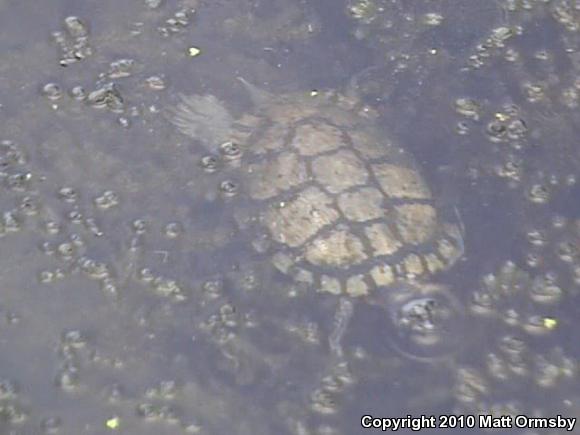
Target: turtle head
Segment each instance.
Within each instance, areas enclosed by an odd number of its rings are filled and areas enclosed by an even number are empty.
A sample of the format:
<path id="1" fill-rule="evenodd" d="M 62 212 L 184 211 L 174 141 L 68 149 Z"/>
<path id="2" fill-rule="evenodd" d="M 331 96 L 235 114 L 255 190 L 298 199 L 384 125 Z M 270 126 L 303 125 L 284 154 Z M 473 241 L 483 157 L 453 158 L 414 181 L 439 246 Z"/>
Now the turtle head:
<path id="1" fill-rule="evenodd" d="M 403 355 L 416 360 L 431 361 L 447 358 L 458 350 L 464 341 L 465 321 L 465 311 L 463 306 L 447 287 L 430 283 L 400 281 L 388 287 L 381 287 L 377 289 L 377 296 L 370 301 L 382 307 L 387 314 L 389 323 L 394 329 L 393 333 L 387 334 L 392 346 Z"/>

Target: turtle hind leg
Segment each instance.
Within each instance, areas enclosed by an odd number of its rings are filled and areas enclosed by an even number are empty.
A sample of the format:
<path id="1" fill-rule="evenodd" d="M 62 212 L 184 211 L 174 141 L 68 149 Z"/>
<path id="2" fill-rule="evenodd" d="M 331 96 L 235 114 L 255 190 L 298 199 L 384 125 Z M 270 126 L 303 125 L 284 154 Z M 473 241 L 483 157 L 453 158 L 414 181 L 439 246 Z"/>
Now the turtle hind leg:
<path id="1" fill-rule="evenodd" d="M 205 148 L 212 152 L 216 152 L 221 144 L 227 141 L 231 134 L 234 121 L 233 117 L 222 102 L 213 95 L 189 95 L 191 96 L 180 95 L 180 102 L 173 107 L 166 109 L 166 117 L 180 132 L 202 143 Z"/>
<path id="2" fill-rule="evenodd" d="M 329 347 L 334 357 L 339 361 L 344 360 L 344 354 L 342 345 L 342 341 L 345 333 L 352 318 L 354 310 L 354 305 L 352 301 L 344 297 L 340 297 L 337 310 L 334 316 L 334 326 L 329 338 Z"/>

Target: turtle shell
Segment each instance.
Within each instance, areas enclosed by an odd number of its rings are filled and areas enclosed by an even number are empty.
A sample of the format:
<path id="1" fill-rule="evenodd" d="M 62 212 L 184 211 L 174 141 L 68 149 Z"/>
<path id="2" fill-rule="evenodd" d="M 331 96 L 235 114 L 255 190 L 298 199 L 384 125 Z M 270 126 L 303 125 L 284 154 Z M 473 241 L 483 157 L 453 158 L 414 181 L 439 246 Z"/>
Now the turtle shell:
<path id="1" fill-rule="evenodd" d="M 230 138 L 245 151 L 240 166 L 243 173 L 243 190 L 252 200 L 252 211 L 259 210 L 258 223 L 263 230 L 261 239 L 254 244 L 260 251 L 267 249 L 277 269 L 320 291 L 364 297 L 378 287 L 389 286 L 398 280 L 423 280 L 453 265 L 463 253 L 462 235 L 459 224 L 445 221 L 437 208 L 430 189 L 410 154 L 398 146 L 379 128 L 371 111 L 359 105 L 355 100 L 331 93 L 322 95 L 285 95 L 267 100 L 253 113 L 242 116 L 235 124 Z"/>

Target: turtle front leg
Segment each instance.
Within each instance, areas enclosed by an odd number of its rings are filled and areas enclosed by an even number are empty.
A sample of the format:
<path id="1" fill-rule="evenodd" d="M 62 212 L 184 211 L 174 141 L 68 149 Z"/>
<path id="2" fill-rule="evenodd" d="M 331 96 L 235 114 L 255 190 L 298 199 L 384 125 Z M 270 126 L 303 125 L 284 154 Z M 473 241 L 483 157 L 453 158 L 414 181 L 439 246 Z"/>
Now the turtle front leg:
<path id="1" fill-rule="evenodd" d="M 328 367 L 320 381 L 312 391 L 310 396 L 312 409 L 318 413 L 323 414 L 334 414 L 339 412 L 342 395 L 347 388 L 355 382 L 355 380 L 349 369 L 349 365 L 344 356 L 342 344 L 342 340 L 352 317 L 354 309 L 353 302 L 345 297 L 341 297 L 338 302 L 338 306 L 334 318 L 334 327 L 329 337 L 329 345 L 331 352 L 331 356 Z"/>
<path id="2" fill-rule="evenodd" d="M 354 310 L 354 306 L 352 301 L 344 297 L 340 297 L 338 307 L 334 317 L 334 326 L 329 338 L 329 346 L 331 351 L 337 360 L 343 360 L 344 356 L 342 345 L 342 340 L 353 315 Z"/>

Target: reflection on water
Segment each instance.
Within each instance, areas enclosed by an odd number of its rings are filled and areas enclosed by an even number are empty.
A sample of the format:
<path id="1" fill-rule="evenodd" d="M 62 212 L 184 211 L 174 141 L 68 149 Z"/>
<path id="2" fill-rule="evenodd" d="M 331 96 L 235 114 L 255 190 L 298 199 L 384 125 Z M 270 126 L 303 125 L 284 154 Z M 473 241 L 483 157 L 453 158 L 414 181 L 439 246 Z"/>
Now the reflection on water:
<path id="1" fill-rule="evenodd" d="M 35 3 L 0 1 L 0 235 L 0 433 L 255 434 L 361 434 L 360 416 L 395 417 L 448 414 L 525 415 L 539 417 L 579 417 L 577 306 L 580 284 L 580 211 L 578 203 L 580 65 L 578 61 L 580 16 L 573 0 L 498 0 L 493 2 L 368 0 L 328 1 L 216 1 L 70 2 L 63 0 L 49 8 Z M 401 174 L 421 173 L 444 215 L 462 229 L 463 255 L 446 273 L 432 277 L 438 286 L 384 285 L 373 303 L 354 303 L 351 319 L 333 290 L 335 275 L 315 284 L 304 271 L 291 278 L 280 270 L 305 260 L 264 255 L 263 227 L 274 228 L 294 203 L 260 222 L 247 189 L 247 160 L 239 159 L 236 146 L 205 147 L 205 132 L 185 136 L 169 121 L 181 95 L 202 95 L 227 107 L 227 116 L 208 103 L 196 114 L 199 125 L 223 132 L 229 115 L 246 135 L 241 144 L 272 147 L 291 135 L 254 122 L 283 118 L 274 127 L 298 130 L 292 110 L 276 115 L 282 104 L 269 105 L 267 115 L 252 113 L 254 103 L 239 76 L 274 95 L 322 96 L 327 89 L 361 100 L 372 120 L 375 143 L 396 142 L 418 162 L 405 173 L 395 164 L 397 178 L 384 189 L 402 189 Z M 335 145 L 347 137 L 360 144 L 350 120 L 319 110 L 314 125 L 320 128 L 320 113 L 333 120 L 322 135 L 307 135 L 303 152 Z M 329 236 L 309 257 L 351 262 L 359 234 L 347 226 L 345 245 Z M 349 160 L 342 155 L 309 175 L 330 190 L 369 170 L 347 173 Z M 286 163 L 254 167 L 262 191 L 279 186 Z M 309 200 L 296 209 L 306 217 L 286 238 L 311 229 L 325 204 Z M 408 243 L 429 228 L 425 207 L 406 216 L 417 225 L 397 229 Z M 372 191 L 363 202 L 345 199 L 350 216 L 373 213 Z M 509 433 L 562 433 L 561 429 L 510 428 Z M 394 270 L 417 273 L 419 267 L 410 256 Z M 397 245 L 383 239 L 370 238 L 371 245 L 386 249 Z M 352 280 L 351 293 L 369 285 L 363 280 Z M 332 127 L 342 129 L 335 142 L 327 142 Z M 340 353 L 328 344 L 340 332 Z M 388 197 L 389 212 L 401 205 Z M 445 258 L 446 247 L 434 243 L 439 254 Z M 457 249 L 458 236 L 446 239 Z M 341 161 L 341 173 L 330 170 Z"/>

